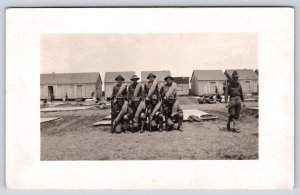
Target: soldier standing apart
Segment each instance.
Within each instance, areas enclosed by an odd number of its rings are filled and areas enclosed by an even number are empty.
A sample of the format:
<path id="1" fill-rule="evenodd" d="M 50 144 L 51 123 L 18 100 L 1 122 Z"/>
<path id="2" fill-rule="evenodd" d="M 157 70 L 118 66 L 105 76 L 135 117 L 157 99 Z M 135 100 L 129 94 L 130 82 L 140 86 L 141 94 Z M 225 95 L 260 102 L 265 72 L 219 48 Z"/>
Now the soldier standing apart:
<path id="1" fill-rule="evenodd" d="M 124 132 L 129 128 L 127 123 L 126 123 L 124 119 L 124 115 L 128 112 L 128 104 L 125 100 L 124 96 L 123 95 L 119 95 L 114 98 L 118 101 L 117 102 L 115 105 L 114 112 L 115 110 L 115 117 L 112 124 L 114 129 L 113 132 L 117 133 L 121 133 L 123 130 Z"/>
<path id="2" fill-rule="evenodd" d="M 179 103 L 176 99 L 175 97 L 169 97 L 167 102 L 166 105 L 165 112 L 166 122 L 167 120 L 166 125 L 167 125 L 166 130 L 169 131 L 173 129 L 174 125 L 174 124 L 178 123 L 177 130 L 183 131 L 182 121 L 183 123 L 183 111 Z"/>
<path id="3" fill-rule="evenodd" d="M 122 75 L 118 75 L 115 79 L 117 82 L 117 83 L 113 88 L 113 90 L 110 98 L 111 104 L 111 122 L 113 123 L 114 119 L 117 115 L 116 114 L 116 107 L 115 109 L 117 102 L 117 98 L 115 97 L 122 95 L 125 102 L 125 96 L 127 99 L 127 87 L 125 83 L 123 83 L 125 80 Z M 114 130 L 113 125 L 112 126 L 112 133 Z"/>
<path id="4" fill-rule="evenodd" d="M 144 96 L 143 92 L 143 88 L 141 83 L 138 83 L 139 78 L 140 79 L 137 75 L 133 75 L 131 79 L 130 79 L 133 83 L 129 85 L 127 95 L 128 93 L 127 97 L 130 107 L 132 103 L 132 100 L 135 98 L 137 98 L 141 100 L 145 97 L 142 96 Z"/>
<path id="5" fill-rule="evenodd" d="M 228 107 L 229 114 L 229 118 L 227 124 L 227 130 L 230 131 L 231 129 L 231 121 L 233 124 L 233 129 L 232 127 L 233 132 L 237 132 L 239 133 L 240 131 L 238 127 L 238 120 L 240 116 L 241 108 L 241 102 L 244 102 L 244 98 L 242 88 L 238 80 L 238 75 L 236 71 L 233 71 L 232 75 L 232 79 L 228 84 L 226 88 L 225 95 L 225 106 Z M 228 104 L 228 96 L 230 97 L 229 102 Z M 245 107 L 245 103 L 243 103 L 243 107 Z"/>

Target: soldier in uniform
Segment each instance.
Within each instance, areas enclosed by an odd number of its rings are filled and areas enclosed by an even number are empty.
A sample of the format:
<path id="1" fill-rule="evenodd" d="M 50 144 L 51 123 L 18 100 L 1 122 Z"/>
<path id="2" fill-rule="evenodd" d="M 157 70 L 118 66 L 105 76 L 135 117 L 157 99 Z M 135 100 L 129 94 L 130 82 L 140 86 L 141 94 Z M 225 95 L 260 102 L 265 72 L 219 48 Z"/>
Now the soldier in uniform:
<path id="1" fill-rule="evenodd" d="M 122 95 L 118 95 L 116 98 L 117 102 L 115 105 L 114 112 L 115 110 L 114 114 L 115 118 L 113 119 L 113 123 L 112 123 L 114 130 L 113 132 L 117 133 L 121 133 L 123 130 L 124 132 L 129 128 L 127 123 L 126 123 L 124 119 L 124 115 L 128 113 L 128 104 L 125 100 L 124 96 Z"/>
<path id="2" fill-rule="evenodd" d="M 183 123 L 183 111 L 179 103 L 176 99 L 175 97 L 171 96 L 172 97 L 168 97 L 167 102 L 165 108 L 165 113 L 166 126 L 166 130 L 168 131 L 173 129 L 175 123 L 178 123 L 177 130 L 183 131 L 182 121 Z"/>
<path id="3" fill-rule="evenodd" d="M 140 131 L 142 131 L 143 128 L 144 130 L 145 121 L 141 120 L 141 116 L 143 112 L 144 114 L 146 109 L 145 103 L 144 101 L 140 101 L 142 100 L 138 97 L 134 97 L 132 100 L 131 106 L 128 107 L 128 113 L 124 115 L 124 119 L 126 126 L 130 126 L 130 122 L 132 122 L 132 132 L 136 132 L 140 127 Z"/>
<path id="4" fill-rule="evenodd" d="M 117 84 L 113 87 L 112 96 L 111 94 L 111 99 L 115 99 L 115 98 L 117 95 L 122 86 L 122 85 L 125 80 L 123 76 L 122 75 L 118 75 L 115 79 L 117 82 Z M 127 98 L 127 89 L 126 87 L 121 89 L 123 89 L 123 90 L 121 94 L 122 94 L 124 98 Z"/>
<path id="5" fill-rule="evenodd" d="M 231 129 L 231 121 L 233 124 L 233 132 L 240 132 L 239 128 L 238 127 L 238 120 L 240 115 L 241 109 L 242 105 L 241 107 L 242 102 L 244 102 L 244 99 L 242 87 L 239 82 L 238 79 L 238 75 L 236 71 L 233 71 L 232 78 L 230 82 L 228 84 L 226 88 L 225 95 L 225 105 L 228 109 L 229 113 L 229 118 L 227 124 L 227 130 L 230 131 Z M 229 97 L 229 103 L 227 103 L 228 101 L 228 95 Z M 243 107 L 245 107 L 245 103 L 243 103 Z"/>
<path id="6" fill-rule="evenodd" d="M 122 96 L 125 102 L 125 98 L 127 98 L 127 90 L 126 86 L 123 82 L 125 81 L 124 77 L 122 75 L 118 75 L 115 79 L 117 82 L 117 83 L 113 88 L 113 90 L 110 98 L 107 98 L 108 102 L 110 99 L 111 105 L 111 122 L 113 123 L 114 120 L 117 115 L 116 114 L 117 100 L 116 96 L 118 96 L 122 95 Z M 112 132 L 114 132 L 114 129 L 112 124 Z"/>
<path id="7" fill-rule="evenodd" d="M 133 75 L 131 79 L 130 79 L 133 83 L 129 85 L 127 94 L 127 98 L 130 106 L 131 106 L 133 98 L 137 97 L 138 98 L 141 100 L 144 98 L 143 89 L 142 85 L 139 83 L 138 82 L 139 78 L 140 79 L 137 75 Z"/>
<path id="8" fill-rule="evenodd" d="M 145 89 L 144 93 L 146 94 L 144 94 L 147 106 L 150 102 L 150 97 L 154 94 L 156 94 L 159 99 L 160 97 L 158 85 L 154 86 L 155 88 L 152 94 L 150 94 L 150 90 L 152 86 L 153 85 L 155 84 L 154 81 L 156 77 L 157 76 L 152 73 L 148 73 L 150 74 L 147 76 L 148 81 L 149 80 L 147 84 L 145 84 L 144 91 Z"/>
<path id="9" fill-rule="evenodd" d="M 154 130 L 158 130 L 161 132 L 163 128 L 163 112 L 162 105 L 161 101 L 158 101 L 158 98 L 156 94 L 154 94 L 151 96 L 151 100 L 148 108 L 147 117 L 149 118 L 149 130 L 150 128 L 152 132 Z M 146 117 L 146 116 L 144 116 L 144 120 Z"/>
<path id="10" fill-rule="evenodd" d="M 172 77 L 169 75 L 167 75 L 164 79 L 166 82 L 167 83 L 163 85 L 160 91 L 160 93 L 163 99 L 166 100 L 168 97 L 167 98 L 166 94 L 170 89 L 172 86 L 173 81 L 173 77 Z M 176 88 L 173 94 L 170 95 L 173 96 L 175 99 L 177 95 L 176 90 Z"/>

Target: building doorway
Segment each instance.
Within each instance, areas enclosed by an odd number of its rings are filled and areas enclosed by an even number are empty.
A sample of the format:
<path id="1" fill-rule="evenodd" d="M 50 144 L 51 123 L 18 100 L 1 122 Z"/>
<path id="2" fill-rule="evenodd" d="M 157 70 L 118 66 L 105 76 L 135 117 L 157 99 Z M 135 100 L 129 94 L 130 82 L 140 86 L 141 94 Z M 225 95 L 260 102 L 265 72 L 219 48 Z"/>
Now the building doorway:
<path id="1" fill-rule="evenodd" d="M 50 99 L 51 98 L 51 94 L 54 94 L 54 91 L 53 86 L 48 86 L 48 98 Z"/>
<path id="2" fill-rule="evenodd" d="M 77 96 L 75 97 L 79 98 L 83 97 L 82 94 L 82 85 L 77 85 L 76 88 L 76 94 Z"/>

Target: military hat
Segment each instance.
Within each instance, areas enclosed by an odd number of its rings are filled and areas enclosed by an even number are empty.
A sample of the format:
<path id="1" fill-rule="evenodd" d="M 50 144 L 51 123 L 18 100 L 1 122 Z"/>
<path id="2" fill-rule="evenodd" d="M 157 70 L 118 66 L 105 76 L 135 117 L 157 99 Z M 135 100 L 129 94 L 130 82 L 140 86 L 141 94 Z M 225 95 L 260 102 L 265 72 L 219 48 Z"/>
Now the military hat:
<path id="1" fill-rule="evenodd" d="M 139 80 L 140 79 L 137 75 L 133 75 L 130 80 L 132 81 L 135 80 Z"/>
<path id="2" fill-rule="evenodd" d="M 173 81 L 174 79 L 171 75 L 167 75 L 164 79 L 165 81 L 169 78 L 171 78 Z"/>
<path id="3" fill-rule="evenodd" d="M 238 73 L 236 72 L 238 71 L 233 71 L 232 76 L 233 77 L 239 77 Z"/>
<path id="4" fill-rule="evenodd" d="M 149 73 L 149 76 L 148 74 L 147 79 L 149 79 L 151 77 L 156 78 L 156 75 L 152 74 L 154 73 Z"/>
<path id="5" fill-rule="evenodd" d="M 115 79 L 117 81 L 120 79 L 122 79 L 123 82 L 125 80 L 123 76 L 122 75 L 118 75 Z"/>
<path id="6" fill-rule="evenodd" d="M 156 100 L 158 99 L 157 95 L 155 94 L 154 93 L 151 97 L 151 99 Z"/>
<path id="7" fill-rule="evenodd" d="M 116 99 L 124 99 L 124 97 L 121 93 L 120 95 L 116 96 Z"/>

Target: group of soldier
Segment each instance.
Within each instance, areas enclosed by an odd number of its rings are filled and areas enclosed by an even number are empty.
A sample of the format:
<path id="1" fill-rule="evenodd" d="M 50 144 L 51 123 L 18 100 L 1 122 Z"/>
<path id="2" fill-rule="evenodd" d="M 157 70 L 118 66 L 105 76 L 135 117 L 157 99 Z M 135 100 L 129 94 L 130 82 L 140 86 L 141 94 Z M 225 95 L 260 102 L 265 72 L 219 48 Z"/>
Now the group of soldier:
<path id="1" fill-rule="evenodd" d="M 140 78 L 135 75 L 133 75 L 131 79 L 132 83 L 128 86 L 124 83 L 124 79 L 122 75 L 118 75 L 115 79 L 118 83 L 113 88 L 111 99 L 112 132 L 119 133 L 129 131 L 134 132 L 138 131 L 142 133 L 147 130 L 150 131 L 163 131 L 163 126 L 166 131 L 173 130 L 177 122 L 177 130 L 183 131 L 182 121 L 183 123 L 183 111 L 176 98 L 177 94 L 176 93 L 177 84 L 173 82 L 173 78 L 169 75 L 164 78 L 166 82 L 161 88 L 156 80 L 156 75 L 151 73 L 147 76 L 148 82 L 144 85 L 138 82 Z M 227 131 L 240 132 L 238 125 L 238 121 L 241 112 L 242 106 L 245 107 L 244 100 L 242 87 L 238 80 L 239 75 L 234 71 L 231 78 L 233 78 L 225 85 L 225 106 L 228 108 L 229 116 L 227 124 Z"/>
<path id="2" fill-rule="evenodd" d="M 177 96 L 176 92 L 177 84 L 173 82 L 173 78 L 169 75 L 163 79 L 167 82 L 162 86 L 160 86 L 156 79 L 156 75 L 151 73 L 147 76 L 148 82 L 144 85 L 138 81 L 140 78 L 134 74 L 131 79 L 132 83 L 128 86 L 124 83 L 125 79 L 122 75 L 118 75 L 115 79 L 117 83 L 113 88 L 112 94 L 110 99 L 111 101 L 111 108 L 112 124 L 111 128 L 113 133 L 120 133 L 128 131 L 134 132 L 157 131 L 164 131 L 162 130 L 171 131 L 175 126 L 177 130 L 182 131 L 183 129 L 182 123 L 183 121 L 183 111 L 177 100 Z"/>

